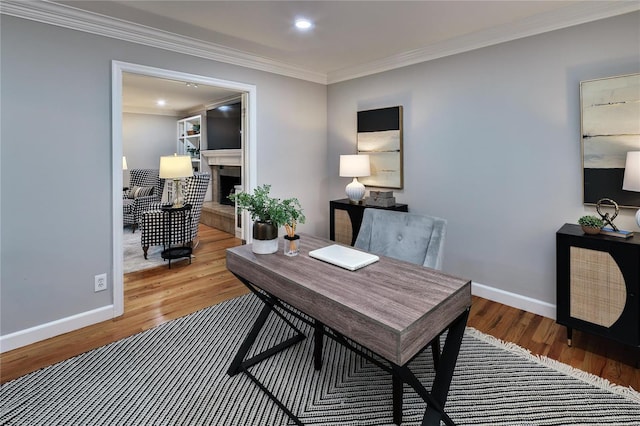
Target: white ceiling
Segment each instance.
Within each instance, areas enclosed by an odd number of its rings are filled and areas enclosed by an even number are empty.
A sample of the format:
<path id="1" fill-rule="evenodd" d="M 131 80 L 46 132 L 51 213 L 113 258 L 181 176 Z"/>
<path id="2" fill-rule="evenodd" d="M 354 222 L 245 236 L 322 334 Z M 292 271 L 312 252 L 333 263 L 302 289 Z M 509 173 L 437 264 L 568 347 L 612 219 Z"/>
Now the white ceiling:
<path id="1" fill-rule="evenodd" d="M 640 1 L 561 0 L 545 1 L 455 1 L 215 1 L 37 1 L 1 0 L 0 11 L 7 14 L 243 66 L 322 83 L 333 83 L 429 60 L 625 13 L 640 10 Z M 211 102 L 228 95 L 203 86 L 193 89 L 184 84 L 132 75 L 124 78 L 124 107 L 128 110 L 155 109 L 155 101 L 165 93 L 171 93 L 170 103 L 157 113 L 173 113 Z M 315 27 L 307 33 L 296 31 L 293 26 L 294 19 L 304 16 L 314 21 Z"/>
<path id="2" fill-rule="evenodd" d="M 181 116 L 188 115 L 189 111 L 198 108 L 224 100 L 229 100 L 240 93 L 221 88 L 199 84 L 196 86 L 186 84 L 192 82 L 165 79 L 130 73 L 123 73 L 122 86 L 122 103 L 124 112 L 156 114 L 160 115 Z M 167 103 L 163 106 L 157 105 L 157 101 L 162 99 Z"/>
<path id="3" fill-rule="evenodd" d="M 477 1 L 63 1 L 57 3 L 150 27 L 235 50 L 241 53 L 329 76 L 360 68 L 369 63 L 373 68 L 381 61 L 402 57 L 417 52 L 428 52 L 448 48 L 462 51 L 592 20 L 640 8 L 640 1 Z M 293 28 L 293 21 L 301 15 L 315 21 L 315 27 L 307 33 L 301 33 Z"/>

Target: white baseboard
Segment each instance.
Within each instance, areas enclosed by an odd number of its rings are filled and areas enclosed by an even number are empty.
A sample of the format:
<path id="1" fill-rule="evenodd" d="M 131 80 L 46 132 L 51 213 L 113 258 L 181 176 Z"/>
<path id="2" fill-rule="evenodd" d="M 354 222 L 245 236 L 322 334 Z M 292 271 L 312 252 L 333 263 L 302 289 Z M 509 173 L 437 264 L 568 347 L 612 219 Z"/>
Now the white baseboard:
<path id="1" fill-rule="evenodd" d="M 0 337 L 0 353 L 2 353 L 53 337 L 72 331 L 100 322 L 114 318 L 114 305 L 109 305 L 94 310 L 85 312 L 75 315 L 23 330 L 6 335 Z"/>
<path id="2" fill-rule="evenodd" d="M 556 305 L 545 302 L 525 296 L 498 289 L 474 282 L 472 282 L 472 294 L 477 296 L 530 312 L 539 315 L 556 320 Z"/>
<path id="3" fill-rule="evenodd" d="M 2 353 L 75 330 L 100 322 L 114 318 L 114 306 L 110 305 L 27 329 L 16 332 L 0 337 L 0 353 Z M 552 304 L 478 283 L 472 281 L 472 294 L 484 298 L 546 317 L 555 319 L 556 313 L 556 306 Z"/>

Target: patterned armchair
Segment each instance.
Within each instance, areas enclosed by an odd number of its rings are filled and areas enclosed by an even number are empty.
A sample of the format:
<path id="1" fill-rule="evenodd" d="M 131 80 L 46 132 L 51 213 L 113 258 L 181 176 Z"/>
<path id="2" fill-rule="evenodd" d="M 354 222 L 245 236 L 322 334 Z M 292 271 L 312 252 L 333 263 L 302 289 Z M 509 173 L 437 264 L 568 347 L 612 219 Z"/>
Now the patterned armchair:
<path id="1" fill-rule="evenodd" d="M 164 179 L 159 179 L 159 169 L 130 169 L 130 186 L 129 190 L 123 192 L 123 225 L 132 225 L 134 233 L 137 226 L 140 224 L 142 213 L 150 209 L 155 205 L 160 203 L 164 187 Z"/>
<path id="2" fill-rule="evenodd" d="M 194 176 L 187 178 L 184 184 L 184 199 L 185 204 L 191 204 L 192 207 L 190 211 L 182 212 L 173 215 L 171 222 L 171 241 L 168 241 L 169 232 L 165 228 L 165 224 L 168 223 L 167 217 L 168 213 L 160 210 L 160 205 L 156 205 L 154 209 L 143 213 L 141 219 L 141 244 L 143 249 L 145 260 L 147 257 L 147 253 L 149 246 L 164 246 L 180 244 L 192 244 L 197 236 L 199 223 L 204 199 L 210 179 L 210 174 L 206 173 L 194 173 Z M 190 222 L 184 224 L 188 218 Z"/>

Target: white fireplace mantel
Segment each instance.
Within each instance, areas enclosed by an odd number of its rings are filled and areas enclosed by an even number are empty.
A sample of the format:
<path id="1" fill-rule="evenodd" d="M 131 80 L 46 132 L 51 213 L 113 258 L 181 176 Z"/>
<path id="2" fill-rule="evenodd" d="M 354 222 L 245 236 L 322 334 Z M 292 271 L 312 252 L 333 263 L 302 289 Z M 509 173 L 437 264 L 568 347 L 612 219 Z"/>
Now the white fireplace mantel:
<path id="1" fill-rule="evenodd" d="M 210 166 L 235 166 L 242 167 L 242 149 L 221 149 L 219 150 L 205 150 L 201 151 L 201 155 Z"/>

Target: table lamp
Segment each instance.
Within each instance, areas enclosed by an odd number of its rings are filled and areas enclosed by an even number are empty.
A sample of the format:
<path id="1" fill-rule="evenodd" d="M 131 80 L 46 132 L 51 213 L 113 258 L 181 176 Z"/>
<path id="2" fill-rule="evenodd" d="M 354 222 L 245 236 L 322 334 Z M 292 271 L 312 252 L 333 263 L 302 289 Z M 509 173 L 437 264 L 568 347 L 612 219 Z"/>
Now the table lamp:
<path id="1" fill-rule="evenodd" d="M 369 155 L 340 155 L 340 177 L 353 177 L 352 182 L 347 185 L 345 189 L 347 197 L 348 197 L 351 203 L 357 204 L 364 198 L 365 192 L 365 186 L 356 179 L 360 177 L 370 176 L 370 164 Z"/>
<path id="2" fill-rule="evenodd" d="M 640 151 L 627 152 L 623 185 L 622 189 L 627 191 L 640 192 Z M 640 208 L 636 214 L 636 221 L 639 227 L 640 225 Z"/>
<path id="3" fill-rule="evenodd" d="M 181 191 L 181 187 L 180 180 L 185 177 L 193 176 L 193 171 L 190 156 L 173 154 L 173 156 L 161 156 L 160 160 L 159 177 L 165 179 L 172 179 L 175 187 L 173 202 L 173 208 L 179 208 L 184 206 L 184 200 Z"/>

